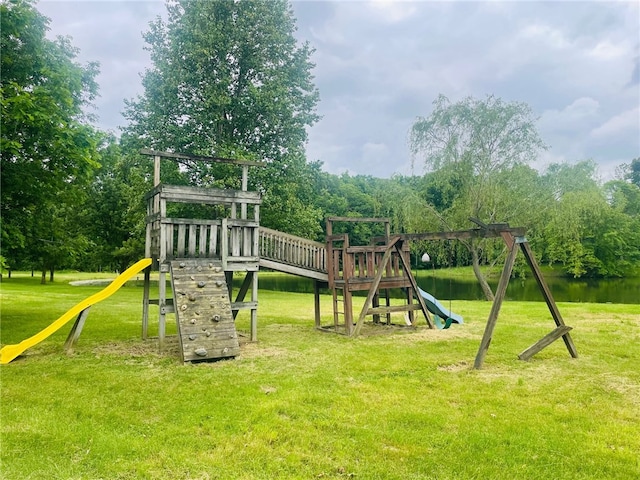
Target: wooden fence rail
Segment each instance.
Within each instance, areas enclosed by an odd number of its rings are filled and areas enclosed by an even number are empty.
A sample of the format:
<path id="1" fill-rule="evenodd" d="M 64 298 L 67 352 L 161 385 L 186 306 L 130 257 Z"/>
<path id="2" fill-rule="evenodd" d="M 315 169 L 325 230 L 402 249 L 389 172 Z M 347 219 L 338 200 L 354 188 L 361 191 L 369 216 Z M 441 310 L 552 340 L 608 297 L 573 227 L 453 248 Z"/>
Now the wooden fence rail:
<path id="1" fill-rule="evenodd" d="M 322 243 L 313 241 L 267 228 L 260 227 L 259 234 L 259 254 L 261 258 L 288 265 L 299 267 L 308 270 L 323 272 L 327 272 L 326 253 L 326 246 Z"/>

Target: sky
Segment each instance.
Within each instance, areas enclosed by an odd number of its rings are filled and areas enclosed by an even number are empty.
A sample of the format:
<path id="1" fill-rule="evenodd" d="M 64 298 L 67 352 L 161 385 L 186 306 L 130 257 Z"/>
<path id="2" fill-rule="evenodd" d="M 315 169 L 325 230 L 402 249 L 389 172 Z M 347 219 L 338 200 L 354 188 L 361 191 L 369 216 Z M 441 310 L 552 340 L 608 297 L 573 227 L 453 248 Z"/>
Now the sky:
<path id="1" fill-rule="evenodd" d="M 640 155 L 640 1 L 595 2 L 559 1 L 341 1 L 293 1 L 299 41 L 308 41 L 315 50 L 313 57 L 315 81 L 321 96 L 316 112 L 323 118 L 308 130 L 307 159 L 322 161 L 325 170 L 333 174 L 368 175 L 387 178 L 394 174 L 424 174 L 424 165 L 419 158 L 412 160 L 407 141 L 410 126 L 420 117 L 428 117 L 439 93 L 455 102 L 471 96 L 481 100 L 492 94 L 506 101 L 527 103 L 538 118 L 537 128 L 548 147 L 533 166 L 542 171 L 550 163 L 596 160 L 602 180 L 613 178 L 616 167 Z M 100 61 L 100 96 L 95 102 L 96 126 L 117 133 L 123 124 L 124 101 L 142 94 L 141 75 L 151 64 L 142 35 L 156 16 L 166 16 L 164 1 L 102 0 L 40 0 L 36 8 L 50 19 L 50 36 L 68 35 L 79 50 L 78 62 Z"/>

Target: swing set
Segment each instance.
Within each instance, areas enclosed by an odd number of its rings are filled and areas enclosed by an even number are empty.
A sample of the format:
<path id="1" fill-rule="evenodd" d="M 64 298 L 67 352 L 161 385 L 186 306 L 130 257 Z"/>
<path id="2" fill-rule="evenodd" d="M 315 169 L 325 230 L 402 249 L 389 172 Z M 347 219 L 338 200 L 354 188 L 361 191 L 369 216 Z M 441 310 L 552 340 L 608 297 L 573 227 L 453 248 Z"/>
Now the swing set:
<path id="1" fill-rule="evenodd" d="M 479 227 L 468 230 L 426 233 L 390 235 L 390 219 L 333 217 L 327 219 L 327 255 L 328 285 L 333 297 L 334 325 L 321 326 L 316 314 L 316 328 L 352 336 L 358 336 L 368 315 L 373 316 L 373 323 L 379 323 L 382 316 L 386 316 L 389 325 L 391 313 L 406 313 L 412 327 L 418 322 L 414 312 L 421 310 L 430 329 L 436 328 L 411 270 L 409 255 L 409 242 L 424 240 L 466 240 L 488 238 L 502 238 L 506 245 L 507 255 L 495 294 L 491 310 L 473 367 L 480 370 L 490 345 L 518 251 L 522 252 L 534 276 L 556 325 L 555 329 L 517 356 L 526 361 L 558 339 L 562 338 L 571 357 L 577 358 L 577 351 L 569 333 L 572 328 L 565 324 L 526 238 L 524 227 L 511 227 L 505 223 L 485 224 L 474 218 L 469 219 Z M 370 245 L 351 246 L 347 234 L 333 234 L 334 222 L 383 222 L 386 235 L 372 239 Z M 358 291 L 367 291 L 367 297 L 358 317 L 354 317 L 352 295 Z M 401 305 L 390 305 L 390 289 L 402 289 L 406 294 L 405 303 Z"/>

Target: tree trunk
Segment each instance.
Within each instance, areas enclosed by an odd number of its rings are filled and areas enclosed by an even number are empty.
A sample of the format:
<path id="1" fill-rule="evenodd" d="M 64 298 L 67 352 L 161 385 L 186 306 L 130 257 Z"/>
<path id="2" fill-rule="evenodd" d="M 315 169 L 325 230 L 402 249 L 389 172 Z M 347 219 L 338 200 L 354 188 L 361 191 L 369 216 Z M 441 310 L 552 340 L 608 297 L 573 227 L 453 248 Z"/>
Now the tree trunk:
<path id="1" fill-rule="evenodd" d="M 41 279 L 41 284 L 46 284 L 46 269 L 43 268 L 42 270 Z"/>
<path id="2" fill-rule="evenodd" d="M 480 284 L 482 289 L 485 296 L 488 301 L 494 301 L 494 295 L 490 286 L 481 271 L 478 250 L 476 243 L 472 243 L 469 247 L 472 257 L 472 265 L 474 273 Z"/>
<path id="3" fill-rule="evenodd" d="M 54 281 L 54 267 L 50 267 L 50 277 L 49 281 L 52 282 Z"/>

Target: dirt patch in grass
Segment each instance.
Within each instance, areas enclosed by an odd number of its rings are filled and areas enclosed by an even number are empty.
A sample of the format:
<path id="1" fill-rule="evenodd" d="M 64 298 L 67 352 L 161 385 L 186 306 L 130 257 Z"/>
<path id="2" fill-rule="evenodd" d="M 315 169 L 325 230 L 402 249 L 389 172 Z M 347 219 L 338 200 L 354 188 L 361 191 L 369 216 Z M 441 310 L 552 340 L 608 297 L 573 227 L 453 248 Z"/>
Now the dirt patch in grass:
<path id="1" fill-rule="evenodd" d="M 104 343 L 93 348 L 93 352 L 96 356 L 105 355 L 110 355 L 126 357 L 146 357 L 151 356 L 161 358 L 171 357 L 178 358 L 180 357 L 179 345 L 177 336 L 172 336 L 165 339 L 165 346 L 162 352 L 159 353 L 157 341 L 155 340 L 132 342 L 124 342 L 118 343 L 114 342 Z"/>
<path id="2" fill-rule="evenodd" d="M 248 343 L 241 346 L 241 357 L 244 358 L 275 357 L 285 357 L 290 356 L 290 352 L 287 350 L 282 348 L 265 346 L 257 343 Z"/>
<path id="3" fill-rule="evenodd" d="M 468 370 L 472 369 L 472 364 L 465 361 L 461 361 L 456 363 L 447 365 L 438 365 L 437 370 L 441 371 L 456 372 Z"/>
<path id="4" fill-rule="evenodd" d="M 482 337 L 464 326 L 453 326 L 448 329 L 430 329 L 426 327 L 420 327 L 417 331 L 413 332 L 409 335 L 404 336 L 401 341 L 409 343 L 422 342 L 437 342 L 462 339 L 479 339 Z"/>

